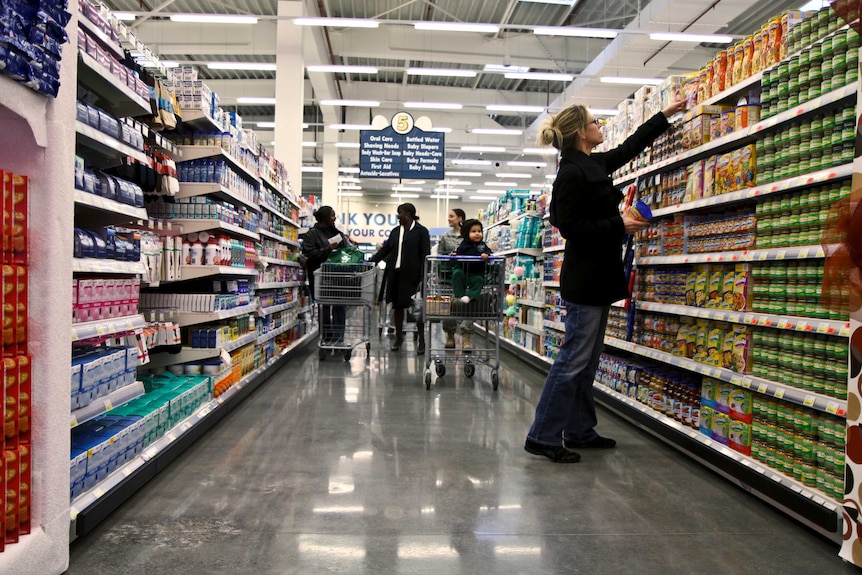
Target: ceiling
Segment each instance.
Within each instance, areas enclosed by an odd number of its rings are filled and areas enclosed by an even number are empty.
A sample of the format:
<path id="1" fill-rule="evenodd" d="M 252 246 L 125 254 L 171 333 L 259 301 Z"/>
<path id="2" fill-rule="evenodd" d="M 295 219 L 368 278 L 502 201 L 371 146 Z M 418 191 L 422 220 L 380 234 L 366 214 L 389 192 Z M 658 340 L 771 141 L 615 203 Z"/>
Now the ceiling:
<path id="1" fill-rule="evenodd" d="M 407 102 L 442 102 L 463 104 L 460 110 L 410 110 L 414 116 L 428 116 L 434 126 L 452 128 L 446 135 L 446 171 L 452 171 L 452 159 L 491 159 L 491 167 L 453 169 L 482 174 L 467 178 L 465 197 L 501 172 L 512 171 L 505 163 L 524 159 L 537 164 L 527 170 L 532 177 L 517 187 L 548 182 L 544 176 L 554 173 L 553 156 L 524 155 L 523 148 L 535 148 L 534 135 L 540 113 L 487 112 L 488 104 L 530 105 L 554 112 L 575 101 L 597 108 L 615 108 L 620 101 L 631 96 L 637 86 L 600 83 L 599 76 L 661 77 L 697 70 L 722 46 L 649 40 L 647 30 L 745 36 L 782 10 L 800 7 L 801 0 L 593 0 L 531 0 L 281 0 L 290 5 L 303 4 L 303 13 L 309 17 L 376 19 L 379 28 L 354 28 L 294 26 L 302 38 L 304 65 L 329 64 L 377 67 L 378 73 L 305 73 L 304 140 L 318 144 L 303 149 L 303 165 L 321 165 L 324 145 L 358 142 L 359 131 L 324 135 L 327 123 L 369 123 L 376 114 L 389 118 Z M 219 94 L 223 108 L 239 111 L 245 122 L 274 121 L 274 106 L 236 104 L 240 96 L 275 97 L 275 71 L 212 70 L 206 67 L 207 61 L 275 63 L 278 0 L 103 0 L 114 10 L 135 13 L 136 21 L 126 23 L 142 41 L 164 60 L 197 65 L 202 79 Z M 169 21 L 170 14 L 238 14 L 259 16 L 257 25 L 189 24 Z M 485 65 L 529 67 L 529 71 L 575 74 L 573 82 L 505 78 L 502 72 L 483 72 Z M 614 39 L 546 36 L 532 33 L 536 26 L 616 29 L 621 33 Z M 425 31 L 413 29 L 414 21 L 497 24 L 501 30 L 495 33 Z M 478 71 L 475 77 L 409 75 L 407 68 L 435 68 Z M 377 108 L 320 106 L 321 99 L 379 100 Z M 361 180 L 364 195 L 389 196 L 393 181 Z M 303 193 L 319 193 L 322 179 L 320 174 L 303 173 Z M 339 148 L 340 166 L 358 166 L 359 149 Z M 521 135 L 479 135 L 469 132 L 475 128 L 506 128 L 523 130 Z M 505 146 L 505 153 L 480 153 L 462 151 L 461 146 Z M 257 131 L 261 142 L 272 142 L 274 132 L 261 129 Z M 430 195 L 434 182 L 426 183 L 422 193 Z"/>

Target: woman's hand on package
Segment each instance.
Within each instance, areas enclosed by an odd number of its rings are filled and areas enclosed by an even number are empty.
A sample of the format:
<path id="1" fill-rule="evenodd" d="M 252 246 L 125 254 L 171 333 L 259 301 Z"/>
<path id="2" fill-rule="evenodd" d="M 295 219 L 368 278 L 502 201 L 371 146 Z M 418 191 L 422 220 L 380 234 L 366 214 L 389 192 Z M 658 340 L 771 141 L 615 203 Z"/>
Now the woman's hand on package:
<path id="1" fill-rule="evenodd" d="M 667 118 L 669 118 L 676 114 L 676 113 L 684 111 L 686 106 L 686 99 L 674 99 L 667 107 L 662 110 L 662 114 Z"/>
<path id="2" fill-rule="evenodd" d="M 625 232 L 628 234 L 633 234 L 645 228 L 649 225 L 649 222 L 632 217 L 630 213 L 627 210 L 622 216 Z"/>

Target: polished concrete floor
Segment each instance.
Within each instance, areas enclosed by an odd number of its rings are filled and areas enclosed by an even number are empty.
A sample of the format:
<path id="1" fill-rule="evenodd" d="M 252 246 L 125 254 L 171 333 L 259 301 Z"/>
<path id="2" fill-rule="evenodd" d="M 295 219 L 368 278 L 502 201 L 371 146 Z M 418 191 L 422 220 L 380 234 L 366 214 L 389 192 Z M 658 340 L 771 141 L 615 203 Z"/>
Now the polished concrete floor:
<path id="1" fill-rule="evenodd" d="M 606 411 L 599 412 L 599 432 L 619 440 L 617 450 L 584 453 L 580 464 L 557 465 L 523 452 L 523 443 L 544 378 L 506 354 L 498 393 L 491 392 L 488 370 L 480 368 L 472 382 L 453 369 L 428 393 L 421 382 L 423 365 L 412 352 L 412 342 L 396 354 L 376 340 L 369 361 L 356 357 L 348 364 L 335 357 L 320 363 L 314 345 L 290 360 L 280 372 L 94 531 L 72 545 L 70 575 L 183 574 L 489 574 L 734 574 L 835 574 L 860 572 L 837 558 L 837 547 Z"/>

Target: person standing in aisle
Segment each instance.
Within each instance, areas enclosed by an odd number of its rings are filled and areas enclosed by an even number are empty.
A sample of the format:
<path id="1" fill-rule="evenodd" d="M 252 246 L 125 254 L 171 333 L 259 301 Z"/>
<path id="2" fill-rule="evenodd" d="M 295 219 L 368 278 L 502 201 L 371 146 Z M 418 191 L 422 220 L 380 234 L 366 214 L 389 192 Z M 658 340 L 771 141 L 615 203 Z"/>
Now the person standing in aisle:
<path id="1" fill-rule="evenodd" d="M 335 249 L 349 246 L 349 241 L 346 235 L 339 231 L 335 226 L 336 218 L 335 210 L 330 206 L 322 206 L 313 214 L 317 223 L 305 234 L 302 246 L 302 253 L 307 260 L 306 265 L 308 280 L 312 295 L 314 297 L 314 272 L 319 269 Z M 340 345 L 344 339 L 346 316 L 346 306 L 327 306 L 320 307 L 321 339 L 325 345 Z"/>
<path id="2" fill-rule="evenodd" d="M 584 105 L 572 105 L 544 121 L 537 138 L 540 145 L 556 147 L 562 154 L 549 208 L 550 221 L 567 241 L 560 278 L 561 293 L 566 309 L 564 342 L 547 376 L 525 444 L 526 451 L 562 464 L 580 461 L 580 454 L 571 448 L 591 448 L 606 449 L 615 447 L 615 440 L 600 436 L 594 429 L 597 422 L 592 386 L 603 348 L 603 339 L 611 303 L 630 296 L 622 262 L 622 242 L 627 234 L 632 234 L 648 225 L 627 211 L 621 215 L 618 208 L 624 194 L 613 185 L 610 174 L 638 155 L 669 127 L 668 119 L 685 108 L 685 101 L 675 100 L 646 122 L 618 147 L 605 153 L 591 153 L 604 140 L 599 123 Z"/>
<path id="3" fill-rule="evenodd" d="M 466 215 L 462 209 L 455 208 L 449 211 L 448 218 L 448 223 L 451 229 L 445 232 L 441 237 L 436 248 L 437 255 L 442 256 L 454 255 L 462 240 L 461 227 Z M 468 321 L 443 320 L 442 325 L 443 330 L 446 335 L 445 349 L 454 349 L 456 345 L 455 337 L 456 331 L 463 336 L 463 350 L 472 349 L 470 325 Z"/>
<path id="4" fill-rule="evenodd" d="M 372 256 L 371 261 L 375 262 L 386 261 L 387 288 L 386 301 L 393 306 L 396 338 L 390 349 L 398 352 L 404 340 L 403 329 L 405 310 L 411 306 L 413 296 L 416 294 L 423 279 L 426 256 L 430 255 L 430 235 L 428 230 L 418 222 L 415 205 L 408 203 L 403 203 L 397 209 L 400 225 L 391 231 L 388 239 L 378 251 Z M 425 352 L 424 326 L 421 320 L 417 322 L 418 339 L 416 353 L 422 356 Z"/>

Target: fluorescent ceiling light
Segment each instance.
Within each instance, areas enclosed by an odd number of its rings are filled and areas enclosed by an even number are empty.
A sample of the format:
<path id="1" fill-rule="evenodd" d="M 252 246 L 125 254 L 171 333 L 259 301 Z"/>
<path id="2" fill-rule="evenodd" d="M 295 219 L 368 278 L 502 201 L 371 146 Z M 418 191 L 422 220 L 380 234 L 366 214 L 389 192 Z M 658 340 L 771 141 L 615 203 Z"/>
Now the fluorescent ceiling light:
<path id="1" fill-rule="evenodd" d="M 301 172 L 306 173 L 322 173 L 324 172 L 324 168 L 320 166 L 302 166 L 301 168 Z"/>
<path id="2" fill-rule="evenodd" d="M 506 178 L 527 179 L 532 178 L 532 175 L 524 173 L 498 173 L 494 176 L 501 178 Z"/>
<path id="3" fill-rule="evenodd" d="M 538 26 L 533 28 L 533 33 L 537 35 L 574 37 L 596 38 L 613 39 L 618 35 L 618 31 L 607 29 L 583 27 L 561 27 Z"/>
<path id="4" fill-rule="evenodd" d="M 514 135 L 518 136 L 523 134 L 523 130 L 513 129 L 495 129 L 479 128 L 471 129 L 471 133 L 477 134 L 496 135 Z"/>
<path id="5" fill-rule="evenodd" d="M 302 147 L 305 147 L 312 148 L 316 147 L 316 142 L 307 141 L 303 141 L 302 143 Z"/>
<path id="6" fill-rule="evenodd" d="M 320 106 L 334 106 L 357 107 L 379 107 L 381 102 L 372 100 L 361 100 L 339 99 L 325 99 L 320 101 Z"/>
<path id="7" fill-rule="evenodd" d="M 343 130 L 370 130 L 374 129 L 372 125 L 368 124 L 330 124 L 329 127 L 330 129 Z"/>
<path id="8" fill-rule="evenodd" d="M 594 115 L 613 116 L 619 115 L 620 111 L 618 109 L 606 108 L 608 109 L 602 108 L 588 108 L 589 112 Z"/>
<path id="9" fill-rule="evenodd" d="M 420 187 L 399 186 L 392 186 L 392 190 L 398 192 L 420 192 L 424 190 Z"/>
<path id="10" fill-rule="evenodd" d="M 435 188 L 433 191 L 436 193 L 464 193 L 466 189 L 460 188 L 447 188 L 443 187 L 445 188 Z"/>
<path id="11" fill-rule="evenodd" d="M 418 194 L 408 194 L 394 193 L 389 195 L 391 196 L 389 197 L 396 198 L 410 198 L 415 199 L 420 197 L 420 195 Z"/>
<path id="12" fill-rule="evenodd" d="M 352 183 L 359 183 L 361 179 L 352 177 L 344 176 L 339 176 L 338 179 L 339 182 Z"/>
<path id="13" fill-rule="evenodd" d="M 175 22 L 196 23 L 231 24 L 257 24 L 258 18 L 253 16 L 231 15 L 209 14 L 175 14 L 170 16 L 170 19 Z"/>
<path id="14" fill-rule="evenodd" d="M 491 162 L 487 160 L 463 159 L 453 159 L 452 162 L 453 165 L 469 165 L 486 166 L 490 166 Z"/>
<path id="15" fill-rule="evenodd" d="M 446 127 L 435 127 L 428 130 L 426 131 L 430 132 L 447 133 L 452 133 L 452 128 Z"/>
<path id="16" fill-rule="evenodd" d="M 453 103 L 445 103 L 423 102 L 404 102 L 403 104 L 405 108 L 423 109 L 438 109 L 459 110 L 463 108 L 463 104 Z"/>
<path id="17" fill-rule="evenodd" d="M 342 197 L 363 197 L 363 193 L 359 192 L 339 192 L 338 195 Z"/>
<path id="18" fill-rule="evenodd" d="M 528 2 L 548 4 L 558 5 L 573 6 L 577 3 L 578 0 L 517 0 L 523 2 Z"/>
<path id="19" fill-rule="evenodd" d="M 276 103 L 276 99 L 273 97 L 237 97 L 237 104 L 262 105 L 273 105 Z"/>
<path id="20" fill-rule="evenodd" d="M 486 111 L 511 112 L 540 113 L 544 112 L 545 108 L 541 106 L 519 105 L 490 105 L 486 106 Z"/>
<path id="21" fill-rule="evenodd" d="M 309 124 L 307 123 L 303 123 L 302 125 L 302 129 L 307 129 L 309 128 Z"/>
<path id="22" fill-rule="evenodd" d="M 491 152 L 502 153 L 506 151 L 506 147 L 486 146 L 461 146 L 461 151 L 468 152 Z"/>
<path id="23" fill-rule="evenodd" d="M 347 27 L 366 28 L 379 28 L 379 22 L 375 20 L 371 19 L 337 18 L 296 18 L 292 21 L 295 25 L 306 26 L 326 26 L 349 28 Z"/>
<path id="24" fill-rule="evenodd" d="M 276 63 L 250 62 L 207 62 L 207 68 L 215 70 L 233 70 L 256 71 L 276 71 Z"/>
<path id="25" fill-rule="evenodd" d="M 503 195 L 506 192 L 503 190 L 483 189 L 479 189 L 476 193 L 483 194 Z"/>
<path id="26" fill-rule="evenodd" d="M 531 182 L 530 187 L 542 188 L 546 188 L 551 187 L 551 183 L 532 183 Z"/>
<path id="27" fill-rule="evenodd" d="M 256 122 L 256 126 L 259 128 L 275 128 L 275 122 L 261 121 L 263 122 Z"/>
<path id="28" fill-rule="evenodd" d="M 668 33 L 650 33 L 649 36 L 651 40 L 665 41 L 670 42 L 675 41 L 701 43 L 709 43 L 728 44 L 733 42 L 733 37 L 724 35 L 702 34 L 676 33 L 666 32 Z"/>
<path id="29" fill-rule="evenodd" d="M 476 70 L 464 69 L 453 69 L 431 68 L 417 68 L 413 67 L 407 69 L 407 74 L 410 75 L 436 76 L 449 77 L 466 77 L 471 78 L 475 77 L 478 73 Z"/>
<path id="30" fill-rule="evenodd" d="M 454 171 L 450 172 L 446 172 L 446 176 L 459 177 L 481 177 L 482 174 L 479 172 L 465 172 Z"/>
<path id="31" fill-rule="evenodd" d="M 428 197 L 431 199 L 462 199 L 458 196 L 451 196 L 435 194 L 433 194 Z"/>
<path id="32" fill-rule="evenodd" d="M 414 22 L 414 28 L 418 30 L 443 31 L 466 32 L 475 32 L 489 34 L 495 34 L 501 30 L 499 26 L 491 24 L 459 23 L 460 22 Z"/>
<path id="33" fill-rule="evenodd" d="M 341 148 L 360 148 L 360 143 L 341 142 L 336 142 L 334 147 Z"/>
<path id="34" fill-rule="evenodd" d="M 412 180 L 414 181 L 406 182 L 406 184 L 411 185 L 422 185 L 426 183 L 426 181 L 424 180 Z"/>
<path id="35" fill-rule="evenodd" d="M 484 185 L 491 187 L 507 187 L 516 186 L 518 182 L 511 181 L 513 182 L 506 181 L 502 181 L 504 182 L 485 182 Z"/>
<path id="36" fill-rule="evenodd" d="M 346 190 L 357 190 L 361 189 L 361 186 L 356 184 L 344 183 L 346 184 L 339 184 L 339 189 Z"/>
<path id="37" fill-rule="evenodd" d="M 523 154 L 528 155 L 555 155 L 559 152 L 554 148 L 551 147 L 547 148 L 524 148 L 522 151 Z"/>
<path id="38" fill-rule="evenodd" d="M 308 72 L 339 73 L 372 74 L 378 74 L 378 68 L 371 66 L 332 65 L 310 65 L 305 67 Z"/>
<path id="39" fill-rule="evenodd" d="M 128 12 L 112 12 L 113 17 L 120 21 L 134 21 L 137 17 L 133 14 Z"/>
<path id="40" fill-rule="evenodd" d="M 534 162 L 524 161 L 508 161 L 507 164 L 508 166 L 517 167 L 547 167 L 547 162 L 539 161 Z"/>
<path id="41" fill-rule="evenodd" d="M 664 80 L 659 78 L 620 77 L 608 76 L 604 76 L 599 79 L 603 83 L 634 85 L 644 86 L 642 85 L 660 85 Z"/>
<path id="42" fill-rule="evenodd" d="M 529 67 L 508 65 L 496 65 L 491 64 L 483 66 L 484 72 L 509 73 L 524 73 L 529 72 L 530 68 Z"/>
<path id="43" fill-rule="evenodd" d="M 568 82 L 574 80 L 574 74 L 558 73 L 525 72 L 527 73 L 507 73 L 503 76 L 508 79 L 540 80 L 555 81 L 564 81 Z"/>
<path id="44" fill-rule="evenodd" d="M 545 178 L 549 180 L 553 180 L 556 179 L 556 175 L 554 174 L 550 174 L 545 176 Z"/>
<path id="45" fill-rule="evenodd" d="M 339 172 L 346 173 L 359 173 L 360 171 L 361 170 L 357 167 L 339 167 Z"/>
<path id="46" fill-rule="evenodd" d="M 442 180 L 438 182 L 438 185 L 454 185 L 467 186 L 472 185 L 472 181 L 460 180 Z"/>
<path id="47" fill-rule="evenodd" d="M 479 201 L 490 202 L 493 198 L 489 196 L 484 196 L 478 195 L 476 196 L 470 196 L 466 199 L 473 201 Z"/>

